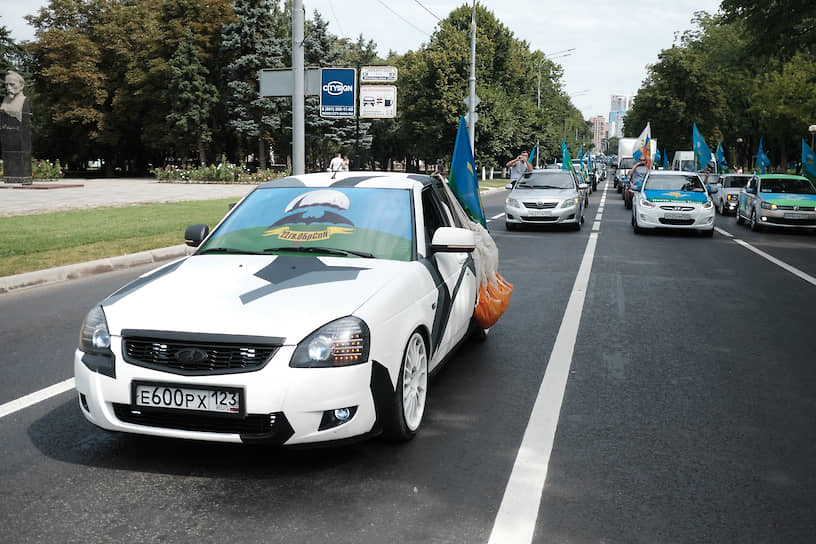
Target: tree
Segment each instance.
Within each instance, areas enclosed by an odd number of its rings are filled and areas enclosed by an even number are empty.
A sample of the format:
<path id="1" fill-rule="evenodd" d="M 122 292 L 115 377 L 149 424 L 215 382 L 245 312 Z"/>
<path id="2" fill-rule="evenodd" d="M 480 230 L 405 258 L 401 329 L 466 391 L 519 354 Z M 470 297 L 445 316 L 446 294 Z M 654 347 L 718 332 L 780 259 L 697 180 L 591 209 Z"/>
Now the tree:
<path id="1" fill-rule="evenodd" d="M 211 109 L 218 100 L 216 87 L 207 82 L 208 71 L 200 62 L 197 49 L 193 42 L 193 35 L 189 28 L 184 31 L 183 37 L 174 56 L 170 61 L 170 75 L 166 99 L 170 109 L 167 119 L 168 133 L 173 137 L 177 148 L 186 154 L 193 146 L 197 147 L 200 164 L 206 164 L 204 144 L 212 139 L 208 125 Z"/>
<path id="2" fill-rule="evenodd" d="M 236 0 L 233 9 L 237 20 L 224 25 L 222 31 L 222 50 L 228 60 L 223 70 L 223 76 L 226 81 L 226 101 L 230 116 L 227 125 L 244 138 L 256 142 L 260 169 L 266 169 L 266 135 L 269 131 L 280 128 L 280 116 L 273 101 L 260 95 L 258 72 L 264 68 L 284 68 L 284 30 L 283 15 L 278 3 L 265 0 Z"/>
<path id="3" fill-rule="evenodd" d="M 784 61 L 799 53 L 803 53 L 813 58 L 816 53 L 816 4 L 811 0 L 722 0 L 721 7 L 727 23 L 743 21 L 752 52 L 768 57 L 779 57 Z"/>
<path id="4" fill-rule="evenodd" d="M 24 55 L 24 51 L 12 38 L 9 30 L 4 26 L 0 26 L 0 69 L 4 75 L 10 69 L 18 71 L 22 70 Z"/>

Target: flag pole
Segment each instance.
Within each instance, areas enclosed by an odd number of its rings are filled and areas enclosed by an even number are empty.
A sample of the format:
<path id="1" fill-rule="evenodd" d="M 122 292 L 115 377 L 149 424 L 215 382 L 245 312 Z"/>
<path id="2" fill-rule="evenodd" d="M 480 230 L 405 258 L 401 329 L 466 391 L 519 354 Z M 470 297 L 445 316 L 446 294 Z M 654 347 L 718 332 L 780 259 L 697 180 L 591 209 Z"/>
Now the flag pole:
<path id="1" fill-rule="evenodd" d="M 471 56 L 469 84 L 469 101 L 468 124 L 469 140 L 475 161 L 475 126 L 476 118 L 475 114 L 476 100 L 476 82 L 475 69 L 476 47 L 476 0 L 474 0 L 472 12 L 471 31 Z"/>

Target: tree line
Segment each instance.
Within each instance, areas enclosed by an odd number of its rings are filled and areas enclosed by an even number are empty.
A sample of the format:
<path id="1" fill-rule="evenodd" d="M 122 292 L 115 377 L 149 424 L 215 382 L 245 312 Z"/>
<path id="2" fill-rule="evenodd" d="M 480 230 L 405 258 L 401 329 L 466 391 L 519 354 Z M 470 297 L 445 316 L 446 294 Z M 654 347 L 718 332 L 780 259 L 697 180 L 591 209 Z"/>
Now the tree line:
<path id="1" fill-rule="evenodd" d="M 269 0 L 53 0 L 26 20 L 35 28 L 35 40 L 15 44 L 5 27 L 0 26 L 0 61 L 5 69 L 14 68 L 26 76 L 26 93 L 33 108 L 34 156 L 59 161 L 70 170 L 80 170 L 100 158 L 109 173 L 143 174 L 153 167 L 183 163 L 215 163 L 224 160 L 240 164 L 251 159 L 259 169 L 286 162 L 291 153 L 291 98 L 261 98 L 257 73 L 263 68 L 291 67 L 291 1 Z M 398 116 L 394 119 L 361 121 L 358 128 L 353 119 L 326 119 L 319 116 L 319 97 L 306 97 L 306 170 L 322 170 L 337 150 L 352 154 L 359 140 L 360 168 L 389 168 L 396 160 L 410 168 L 450 160 L 459 116 L 465 114 L 470 64 L 470 25 L 472 6 L 464 4 L 439 22 L 428 42 L 409 52 L 378 57 L 376 44 L 360 35 L 356 40 L 331 34 L 326 20 L 316 10 L 306 22 L 305 59 L 307 67 L 389 65 L 398 67 Z M 477 93 L 481 100 L 475 138 L 477 162 L 485 167 L 500 166 L 519 150 L 537 143 L 543 159 L 559 157 L 562 137 L 571 148 L 592 141 L 589 126 L 564 92 L 561 67 L 515 35 L 482 5 L 477 3 Z"/>
<path id="2" fill-rule="evenodd" d="M 816 124 L 816 2 L 797 0 L 723 0 L 718 14 L 696 13 L 693 20 L 694 27 L 680 36 L 672 47 L 661 51 L 638 91 L 632 110 L 627 113 L 624 130 L 626 136 L 635 138 L 649 121 L 652 133 L 671 157 L 674 151 L 692 149 L 692 125 L 696 123 L 712 151 L 721 140 L 729 162 L 750 168 L 754 163 L 760 139 L 774 165 L 785 165 L 800 160 L 801 138 L 810 142 L 808 126 Z"/>

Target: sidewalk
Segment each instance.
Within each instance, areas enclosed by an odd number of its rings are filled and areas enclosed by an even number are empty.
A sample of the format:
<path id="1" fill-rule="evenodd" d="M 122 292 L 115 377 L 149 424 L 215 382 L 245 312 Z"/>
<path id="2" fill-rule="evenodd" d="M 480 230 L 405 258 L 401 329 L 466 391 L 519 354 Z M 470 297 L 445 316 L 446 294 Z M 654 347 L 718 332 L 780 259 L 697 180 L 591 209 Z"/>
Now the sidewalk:
<path id="1" fill-rule="evenodd" d="M 164 202 L 219 199 L 233 197 L 238 200 L 254 188 L 252 184 L 200 184 L 160 183 L 153 179 L 141 178 L 123 179 L 65 179 L 53 182 L 36 182 L 32 187 L 0 183 L 0 217 L 46 213 L 60 211 Z M 193 250 L 184 244 L 127 255 L 10 276 L 0 277 L 0 294 L 144 264 L 159 263 L 186 255 Z"/>

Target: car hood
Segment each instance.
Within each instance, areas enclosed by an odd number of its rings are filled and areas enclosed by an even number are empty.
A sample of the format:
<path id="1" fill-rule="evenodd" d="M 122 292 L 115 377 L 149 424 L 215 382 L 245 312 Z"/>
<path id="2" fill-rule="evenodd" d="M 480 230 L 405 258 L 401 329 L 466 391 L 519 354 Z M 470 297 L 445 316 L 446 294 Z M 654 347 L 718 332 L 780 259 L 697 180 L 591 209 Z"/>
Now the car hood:
<path id="1" fill-rule="evenodd" d="M 560 201 L 578 196 L 577 190 L 571 189 L 544 189 L 518 188 L 512 192 L 511 198 L 528 201 L 541 200 L 556 200 Z"/>
<path id="2" fill-rule="evenodd" d="M 691 203 L 701 204 L 708 201 L 708 197 L 705 192 L 682 191 L 646 190 L 645 190 L 644 193 L 646 199 L 652 202 Z"/>
<path id="3" fill-rule="evenodd" d="M 776 193 L 760 193 L 759 195 L 763 201 L 780 206 L 816 207 L 816 195 L 802 194 Z"/>
<path id="4" fill-rule="evenodd" d="M 102 302 L 111 335 L 119 335 L 123 329 L 132 329 L 283 337 L 290 343 L 295 343 L 327 322 L 353 313 L 388 283 L 407 273 L 412 263 L 374 259 L 298 256 L 203 255 L 190 257 L 151 272 L 122 288 Z"/>

